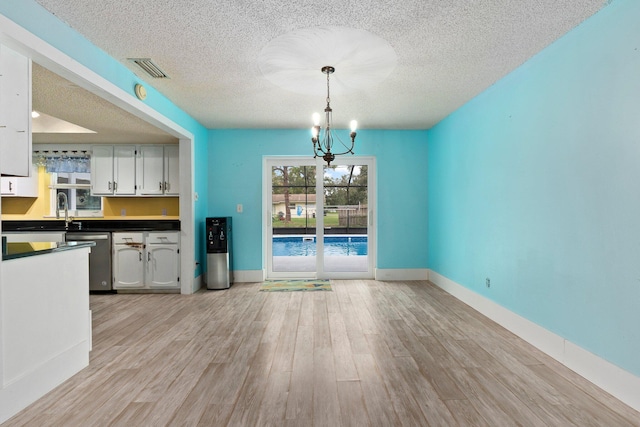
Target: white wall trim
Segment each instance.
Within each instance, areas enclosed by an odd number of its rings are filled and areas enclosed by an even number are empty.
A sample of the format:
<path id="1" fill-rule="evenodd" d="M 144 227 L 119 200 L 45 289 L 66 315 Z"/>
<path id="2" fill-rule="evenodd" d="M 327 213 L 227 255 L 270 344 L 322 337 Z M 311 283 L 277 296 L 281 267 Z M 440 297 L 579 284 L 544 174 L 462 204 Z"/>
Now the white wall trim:
<path id="1" fill-rule="evenodd" d="M 375 268 L 375 280 L 383 281 L 402 280 L 428 280 L 429 276 L 429 269 L 383 269 Z"/>
<path id="2" fill-rule="evenodd" d="M 234 270 L 233 273 L 234 283 L 242 283 L 261 282 L 265 280 L 265 270 Z"/>
<path id="3" fill-rule="evenodd" d="M 430 281 L 442 289 L 536 347 L 591 382 L 631 407 L 640 411 L 640 378 L 601 358 L 558 335 L 510 311 L 496 303 L 431 270 L 428 275 Z"/>
<path id="4" fill-rule="evenodd" d="M 8 384 L 4 384 L 3 388 L 0 388 L 0 423 L 5 421 L 71 377 L 84 368 L 89 365 L 89 339 L 73 347 L 53 358 L 33 371 Z"/>
<path id="5" fill-rule="evenodd" d="M 191 293 L 195 293 L 200 290 L 203 286 L 203 276 L 202 274 L 194 278 L 192 285 Z"/>

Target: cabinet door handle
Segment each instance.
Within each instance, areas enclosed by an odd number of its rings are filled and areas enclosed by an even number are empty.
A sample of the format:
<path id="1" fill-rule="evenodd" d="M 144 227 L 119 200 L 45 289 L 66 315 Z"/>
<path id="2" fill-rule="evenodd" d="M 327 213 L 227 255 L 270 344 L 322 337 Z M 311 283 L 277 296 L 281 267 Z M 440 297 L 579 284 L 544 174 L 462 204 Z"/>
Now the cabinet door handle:
<path id="1" fill-rule="evenodd" d="M 147 255 L 147 261 L 150 262 L 151 260 L 150 252 L 148 252 Z"/>
<path id="2" fill-rule="evenodd" d="M 111 181 L 109 181 L 108 184 L 108 190 L 111 191 Z"/>
<path id="3" fill-rule="evenodd" d="M 162 182 L 159 182 L 159 191 L 162 191 L 163 187 L 162 186 Z"/>
<path id="4" fill-rule="evenodd" d="M 139 261 L 142 262 L 142 252 L 139 252 Z"/>
<path id="5" fill-rule="evenodd" d="M 117 182 L 114 181 L 113 185 L 114 189 L 113 187 L 114 192 L 117 191 Z"/>
<path id="6" fill-rule="evenodd" d="M 12 188 L 12 183 L 13 182 L 9 181 L 9 190 L 10 192 L 13 191 Z"/>
<path id="7" fill-rule="evenodd" d="M 164 191 L 166 192 L 168 191 L 170 186 L 168 182 L 165 181 L 164 186 Z"/>

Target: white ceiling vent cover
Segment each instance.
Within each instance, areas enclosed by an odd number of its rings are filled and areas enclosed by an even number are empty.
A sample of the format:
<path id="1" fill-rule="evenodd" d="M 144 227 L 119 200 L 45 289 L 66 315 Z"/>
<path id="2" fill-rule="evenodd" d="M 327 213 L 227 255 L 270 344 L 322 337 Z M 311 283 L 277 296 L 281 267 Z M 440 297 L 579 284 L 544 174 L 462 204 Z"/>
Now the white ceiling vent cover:
<path id="1" fill-rule="evenodd" d="M 136 64 L 152 77 L 155 78 L 168 78 L 168 75 L 163 71 L 149 58 L 128 58 L 128 60 Z"/>

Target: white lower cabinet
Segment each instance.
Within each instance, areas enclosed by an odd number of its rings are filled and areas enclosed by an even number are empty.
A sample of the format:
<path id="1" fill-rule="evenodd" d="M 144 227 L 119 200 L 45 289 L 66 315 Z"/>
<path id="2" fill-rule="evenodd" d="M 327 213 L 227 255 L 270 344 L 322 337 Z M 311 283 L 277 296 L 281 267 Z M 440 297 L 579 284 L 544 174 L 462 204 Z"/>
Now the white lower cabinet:
<path id="1" fill-rule="evenodd" d="M 149 287 L 153 289 L 174 288 L 179 288 L 179 233 L 150 232 L 147 236 L 146 240 L 147 262 L 146 271 L 147 283 Z"/>
<path id="2" fill-rule="evenodd" d="M 179 289 L 179 232 L 124 232 L 120 233 L 113 233 L 113 267 L 114 289 Z"/>
<path id="3" fill-rule="evenodd" d="M 137 233 L 113 233 L 112 237 L 113 247 L 113 289 L 133 289 L 145 287 L 144 276 L 145 259 L 144 246 L 144 233 L 141 232 Z"/>

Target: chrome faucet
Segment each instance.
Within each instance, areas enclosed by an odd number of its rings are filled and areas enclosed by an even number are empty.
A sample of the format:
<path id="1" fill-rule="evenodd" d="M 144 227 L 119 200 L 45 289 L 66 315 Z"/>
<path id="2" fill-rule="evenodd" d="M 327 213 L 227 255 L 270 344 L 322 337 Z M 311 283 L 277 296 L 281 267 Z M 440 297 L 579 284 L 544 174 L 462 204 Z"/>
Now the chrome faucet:
<path id="1" fill-rule="evenodd" d="M 63 206 L 65 218 L 65 230 L 67 230 L 69 226 L 70 221 L 69 216 L 68 211 L 68 199 L 66 193 L 62 192 L 58 192 L 57 194 L 56 211 L 56 218 L 60 220 L 60 199 L 62 199 Z"/>

